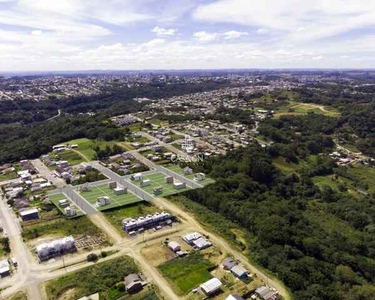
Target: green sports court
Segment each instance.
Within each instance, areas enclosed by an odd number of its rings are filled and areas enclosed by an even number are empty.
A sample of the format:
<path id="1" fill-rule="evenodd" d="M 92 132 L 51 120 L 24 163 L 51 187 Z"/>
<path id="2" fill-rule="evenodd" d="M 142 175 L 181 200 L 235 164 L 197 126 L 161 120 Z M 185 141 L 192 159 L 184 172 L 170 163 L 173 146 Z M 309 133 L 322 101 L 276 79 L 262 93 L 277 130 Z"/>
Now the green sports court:
<path id="1" fill-rule="evenodd" d="M 164 166 L 164 167 L 174 172 L 187 178 L 191 180 L 194 180 L 194 173 L 189 175 L 184 175 L 183 173 L 183 169 L 177 164 L 170 164 L 166 166 Z M 195 182 L 201 185 L 204 186 L 215 182 L 214 180 L 206 176 L 205 180 L 197 181 Z"/>
<path id="2" fill-rule="evenodd" d="M 145 175 L 144 174 L 143 179 L 148 179 L 151 181 L 151 185 L 144 187 L 140 187 L 140 182 L 135 182 L 133 181 L 132 183 L 138 186 L 145 191 L 151 195 L 153 195 L 153 192 L 154 188 L 159 187 L 163 187 L 163 193 L 159 195 L 156 195 L 161 197 L 170 195 L 183 192 L 192 189 L 188 186 L 183 189 L 179 190 L 175 189 L 172 184 L 169 184 L 165 183 L 165 179 L 166 175 L 163 173 L 153 173 L 155 174 L 151 174 Z M 187 181 L 187 185 L 189 184 Z"/>
<path id="3" fill-rule="evenodd" d="M 56 194 L 48 195 L 48 197 L 52 204 L 54 204 L 61 214 L 65 215 L 64 208 L 63 208 L 59 205 L 59 201 L 62 200 L 67 199 L 70 203 L 70 207 L 76 209 L 76 215 L 72 216 L 66 216 L 66 218 L 70 219 L 82 216 L 84 215 L 84 212 L 78 208 L 76 204 L 71 201 L 71 199 L 70 199 L 63 194 L 62 193 L 58 193 Z"/>
<path id="4" fill-rule="evenodd" d="M 128 190 L 128 194 L 116 195 L 114 194 L 113 190 L 110 189 L 107 184 L 102 185 L 90 187 L 90 192 L 80 192 L 80 195 L 90 202 L 94 206 L 100 211 L 102 211 L 119 207 L 143 201 Z M 97 198 L 105 196 L 110 197 L 110 204 L 103 206 L 96 206 Z"/>

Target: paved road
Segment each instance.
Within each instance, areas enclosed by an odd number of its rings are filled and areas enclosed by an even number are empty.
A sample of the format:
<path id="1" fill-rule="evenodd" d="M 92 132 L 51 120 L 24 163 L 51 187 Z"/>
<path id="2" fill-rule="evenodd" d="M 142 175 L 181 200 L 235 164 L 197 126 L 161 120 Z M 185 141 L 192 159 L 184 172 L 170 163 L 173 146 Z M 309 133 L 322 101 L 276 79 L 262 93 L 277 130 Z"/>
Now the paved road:
<path id="1" fill-rule="evenodd" d="M 31 160 L 31 162 L 38 171 L 40 175 L 44 177 L 58 188 L 63 188 L 65 185 L 66 187 L 66 182 L 62 179 L 54 176 L 54 173 L 39 159 L 34 159 L 36 160 Z"/>
<path id="2" fill-rule="evenodd" d="M 125 187 L 133 193 L 140 198 L 145 200 L 147 201 L 151 201 L 154 197 L 155 196 L 151 195 L 143 190 L 139 187 L 131 182 L 132 181 L 127 181 L 127 180 L 111 170 L 101 165 L 100 163 L 96 162 L 90 162 L 90 164 L 112 180 L 117 182 L 121 184 L 121 185 Z"/>
<path id="3" fill-rule="evenodd" d="M 89 216 L 90 216 L 97 213 L 97 209 L 89 202 L 78 193 L 71 185 L 66 186 L 60 190 L 61 192 L 66 194 L 75 204 Z"/>

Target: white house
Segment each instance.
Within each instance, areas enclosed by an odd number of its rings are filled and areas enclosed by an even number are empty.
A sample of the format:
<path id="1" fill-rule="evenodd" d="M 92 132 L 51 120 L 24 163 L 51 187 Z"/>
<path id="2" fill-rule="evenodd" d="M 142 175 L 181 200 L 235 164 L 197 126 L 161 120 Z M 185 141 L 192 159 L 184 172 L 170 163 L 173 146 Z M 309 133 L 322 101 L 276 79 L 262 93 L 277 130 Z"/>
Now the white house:
<path id="1" fill-rule="evenodd" d="M 104 206 L 110 204 L 110 197 L 106 196 L 101 196 L 103 197 L 98 197 L 97 200 L 97 205 L 100 206 Z"/>
<path id="2" fill-rule="evenodd" d="M 143 178 L 143 174 L 141 173 L 137 173 L 133 175 L 132 178 L 134 181 L 141 181 Z"/>
<path id="3" fill-rule="evenodd" d="M 175 241 L 172 241 L 168 243 L 168 248 L 174 252 L 177 252 L 181 250 L 181 247 L 179 243 Z"/>
<path id="4" fill-rule="evenodd" d="M 203 173 L 196 173 L 194 176 L 194 180 L 197 181 L 201 181 L 205 179 L 205 174 Z"/>
<path id="5" fill-rule="evenodd" d="M 216 278 L 213 278 L 204 283 L 200 286 L 203 292 L 207 295 L 211 295 L 215 293 L 221 289 L 222 284 L 220 280 Z"/>

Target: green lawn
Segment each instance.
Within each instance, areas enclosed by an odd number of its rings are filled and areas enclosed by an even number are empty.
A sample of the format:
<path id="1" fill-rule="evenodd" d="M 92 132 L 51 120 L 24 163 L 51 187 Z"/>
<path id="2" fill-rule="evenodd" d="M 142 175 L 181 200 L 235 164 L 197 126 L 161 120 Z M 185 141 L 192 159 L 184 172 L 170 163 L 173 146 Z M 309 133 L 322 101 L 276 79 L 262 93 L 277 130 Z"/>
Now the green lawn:
<path id="1" fill-rule="evenodd" d="M 69 201 L 70 205 L 70 207 L 76 209 L 76 214 L 75 216 L 65 217 L 68 219 L 76 218 L 84 215 L 84 212 L 83 212 L 67 197 L 63 194 L 62 193 L 58 193 L 58 194 L 47 195 L 52 204 L 53 203 L 60 212 L 62 214 L 65 216 L 64 209 L 59 205 L 59 201 L 62 200 L 66 199 Z"/>
<path id="2" fill-rule="evenodd" d="M 65 150 L 67 151 L 59 152 L 57 155 L 59 156 L 60 160 L 64 160 L 69 162 L 70 165 L 76 165 L 86 161 L 82 156 L 75 152 L 71 150 Z"/>
<path id="3" fill-rule="evenodd" d="M 75 144 L 79 146 L 76 148 L 74 148 L 85 156 L 90 160 L 94 159 L 96 154 L 94 150 L 95 147 L 99 147 L 100 149 L 104 149 L 107 145 L 111 147 L 112 147 L 120 142 L 115 140 L 113 141 L 96 140 L 92 140 L 85 138 L 80 138 L 82 139 L 77 139 L 69 141 L 63 144 L 73 145 Z M 124 151 L 126 150 L 125 148 Z"/>
<path id="4" fill-rule="evenodd" d="M 115 195 L 113 191 L 109 189 L 107 184 L 91 187 L 91 191 L 87 192 L 82 192 L 81 195 L 91 203 L 95 206 L 97 201 L 97 198 L 103 196 L 110 196 L 110 204 L 102 207 L 97 206 L 98 210 L 102 211 L 132 204 L 143 201 L 143 200 L 134 195 L 129 190 L 127 194 L 119 195 Z"/>
<path id="5" fill-rule="evenodd" d="M 144 191 L 148 192 L 151 195 L 153 195 L 153 190 L 154 188 L 162 186 L 163 188 L 163 192 L 161 195 L 157 195 L 161 197 L 183 192 L 188 190 L 192 188 L 187 186 L 185 189 L 177 190 L 174 188 L 172 184 L 166 184 L 165 181 L 165 176 L 167 176 L 163 173 L 153 173 L 155 174 L 144 175 L 143 177 L 144 179 L 148 179 L 152 182 L 151 183 L 150 185 L 145 187 L 141 187 Z M 135 184 L 139 185 L 139 183 L 137 182 L 132 182 Z"/>
<path id="6" fill-rule="evenodd" d="M 329 175 L 325 176 L 316 176 L 312 178 L 312 180 L 321 190 L 325 185 L 330 187 L 334 190 L 338 191 L 338 182 L 333 180 L 332 177 L 332 175 Z"/>
<path id="7" fill-rule="evenodd" d="M 195 252 L 183 258 L 179 259 L 174 259 L 166 262 L 157 267 L 166 279 L 171 283 L 175 290 L 177 294 L 182 295 L 189 293 L 193 289 L 197 287 L 201 284 L 212 278 L 212 277 L 208 270 L 214 266 L 211 262 L 207 260 L 198 252 Z"/>
<path id="8" fill-rule="evenodd" d="M 170 164 L 166 166 L 163 166 L 170 170 L 191 180 L 194 180 L 194 173 L 189 175 L 185 175 L 183 174 L 183 170 L 179 165 Z M 206 176 L 207 177 L 203 180 L 201 181 L 196 181 L 197 183 L 203 185 L 201 186 L 205 186 L 207 185 L 216 182 L 213 179 Z"/>
<path id="9" fill-rule="evenodd" d="M 108 210 L 104 212 L 105 217 L 125 236 L 125 232 L 122 227 L 122 220 L 130 217 L 135 218 L 140 216 L 154 213 L 161 210 L 156 207 L 145 201 L 124 207 L 112 209 L 113 210 Z"/>
<path id="10" fill-rule="evenodd" d="M 133 259 L 127 256 L 114 259 L 93 265 L 83 269 L 52 280 L 46 283 L 46 291 L 49 300 L 66 299 L 76 299 L 99 292 L 101 300 L 114 300 L 121 296 L 127 295 L 116 288 L 117 283 L 123 282 L 124 277 L 132 273 L 138 273 L 139 270 Z M 65 294 L 70 298 L 64 298 Z"/>

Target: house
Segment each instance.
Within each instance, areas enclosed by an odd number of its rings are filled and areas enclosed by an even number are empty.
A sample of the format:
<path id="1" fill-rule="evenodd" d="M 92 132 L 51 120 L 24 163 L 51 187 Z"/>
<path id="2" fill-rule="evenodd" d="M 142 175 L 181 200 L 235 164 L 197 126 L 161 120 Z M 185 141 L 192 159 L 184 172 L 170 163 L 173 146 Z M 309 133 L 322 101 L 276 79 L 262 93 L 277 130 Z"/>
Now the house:
<path id="1" fill-rule="evenodd" d="M 0 275 L 1 277 L 5 277 L 10 275 L 10 267 L 9 263 L 7 259 L 4 259 L 0 261 Z"/>
<path id="2" fill-rule="evenodd" d="M 255 290 L 255 293 L 263 300 L 277 300 L 278 298 L 278 294 L 276 291 L 272 291 L 266 286 L 261 286 Z"/>
<path id="3" fill-rule="evenodd" d="M 173 184 L 173 186 L 176 190 L 180 190 L 186 188 L 186 182 L 175 181 Z"/>
<path id="4" fill-rule="evenodd" d="M 44 243 L 37 245 L 35 251 L 41 261 L 45 260 L 51 257 L 74 251 L 76 251 L 75 242 L 73 236 L 68 236 L 63 238 L 54 240 L 50 242 Z"/>
<path id="5" fill-rule="evenodd" d="M 167 176 L 164 178 L 165 182 L 165 183 L 169 184 L 173 184 L 174 180 L 175 179 L 171 176 Z"/>
<path id="6" fill-rule="evenodd" d="M 208 296 L 209 296 L 219 291 L 222 285 L 221 281 L 215 277 L 211 279 L 204 283 L 200 286 L 203 292 Z"/>
<path id="7" fill-rule="evenodd" d="M 111 189 L 115 189 L 117 187 L 117 183 L 115 182 L 109 182 L 108 184 L 108 188 Z"/>
<path id="8" fill-rule="evenodd" d="M 237 261 L 232 258 L 228 257 L 224 259 L 222 263 L 224 269 L 226 270 L 230 270 L 235 266 L 237 265 Z"/>
<path id="9" fill-rule="evenodd" d="M 201 237 L 193 241 L 193 244 L 194 248 L 199 249 L 197 250 L 202 250 L 210 247 L 213 244 L 210 241 L 203 237 Z"/>
<path id="10" fill-rule="evenodd" d="M 141 181 L 143 178 L 143 174 L 141 173 L 137 173 L 131 176 L 131 178 L 132 180 L 137 181 Z"/>
<path id="11" fill-rule="evenodd" d="M 24 210 L 20 212 L 20 216 L 24 222 L 25 221 L 30 220 L 37 219 L 39 218 L 38 211 L 36 208 L 31 208 L 33 209 Z"/>
<path id="12" fill-rule="evenodd" d="M 247 278 L 248 276 L 248 272 L 244 267 L 236 265 L 237 266 L 235 266 L 230 270 L 232 274 L 238 278 L 243 279 L 243 278 Z"/>
<path id="13" fill-rule="evenodd" d="M 77 299 L 80 300 L 99 300 L 99 293 L 97 293 L 87 296 L 85 296 L 81 298 Z"/>
<path id="14" fill-rule="evenodd" d="M 138 217 L 137 219 L 129 218 L 124 219 L 122 222 L 123 229 L 129 233 L 129 235 L 131 231 L 141 230 L 147 228 L 158 226 L 165 224 L 170 225 L 174 219 L 174 218 L 175 217 L 170 214 L 163 211 L 163 212 L 151 214 L 144 216 Z"/>
<path id="15" fill-rule="evenodd" d="M 129 275 L 125 277 L 125 288 L 127 292 L 131 293 L 139 291 L 143 288 L 143 284 L 139 275 L 137 274 L 129 274 Z"/>
<path id="16" fill-rule="evenodd" d="M 194 176 L 194 180 L 197 181 L 201 181 L 205 179 L 205 174 L 203 173 L 196 173 Z"/>
<path id="17" fill-rule="evenodd" d="M 192 245 L 193 245 L 193 241 L 194 241 L 200 238 L 202 236 L 199 233 L 195 232 L 194 233 L 190 233 L 185 235 L 184 237 L 183 235 L 183 239 L 187 244 Z"/>
<path id="18" fill-rule="evenodd" d="M 126 194 L 127 192 L 127 188 L 123 187 L 117 187 L 113 189 L 115 195 L 119 195 Z"/>
<path id="19" fill-rule="evenodd" d="M 75 209 L 70 207 L 66 207 L 64 210 L 66 216 L 71 217 L 76 215 L 76 211 Z"/>
<path id="20" fill-rule="evenodd" d="M 181 247 L 179 243 L 174 241 L 172 241 L 168 243 L 168 247 L 171 251 L 176 252 L 180 251 L 181 249 Z"/>
<path id="21" fill-rule="evenodd" d="M 193 173 L 193 170 L 191 168 L 187 167 L 186 166 L 183 170 L 183 174 L 185 175 L 189 175 Z"/>
<path id="22" fill-rule="evenodd" d="M 163 187 L 161 186 L 159 187 L 157 187 L 153 189 L 153 194 L 156 195 L 161 195 L 163 192 Z"/>
<path id="23" fill-rule="evenodd" d="M 106 196 L 101 196 L 103 197 L 98 197 L 97 200 L 97 205 L 100 206 L 104 206 L 110 204 L 110 197 Z"/>
<path id="24" fill-rule="evenodd" d="M 69 205 L 69 201 L 66 199 L 61 199 L 63 200 L 59 200 L 59 206 L 63 208 L 68 207 Z"/>
<path id="25" fill-rule="evenodd" d="M 151 181 L 148 179 L 144 179 L 146 180 L 141 180 L 140 185 L 140 187 L 144 187 L 149 186 L 151 185 Z"/>
<path id="26" fill-rule="evenodd" d="M 16 198 L 14 201 L 14 205 L 18 210 L 29 207 L 30 205 L 30 203 L 28 199 L 26 198 Z"/>
<path id="27" fill-rule="evenodd" d="M 225 299 L 228 300 L 245 300 L 240 296 L 236 295 L 232 294 L 231 294 Z"/>

